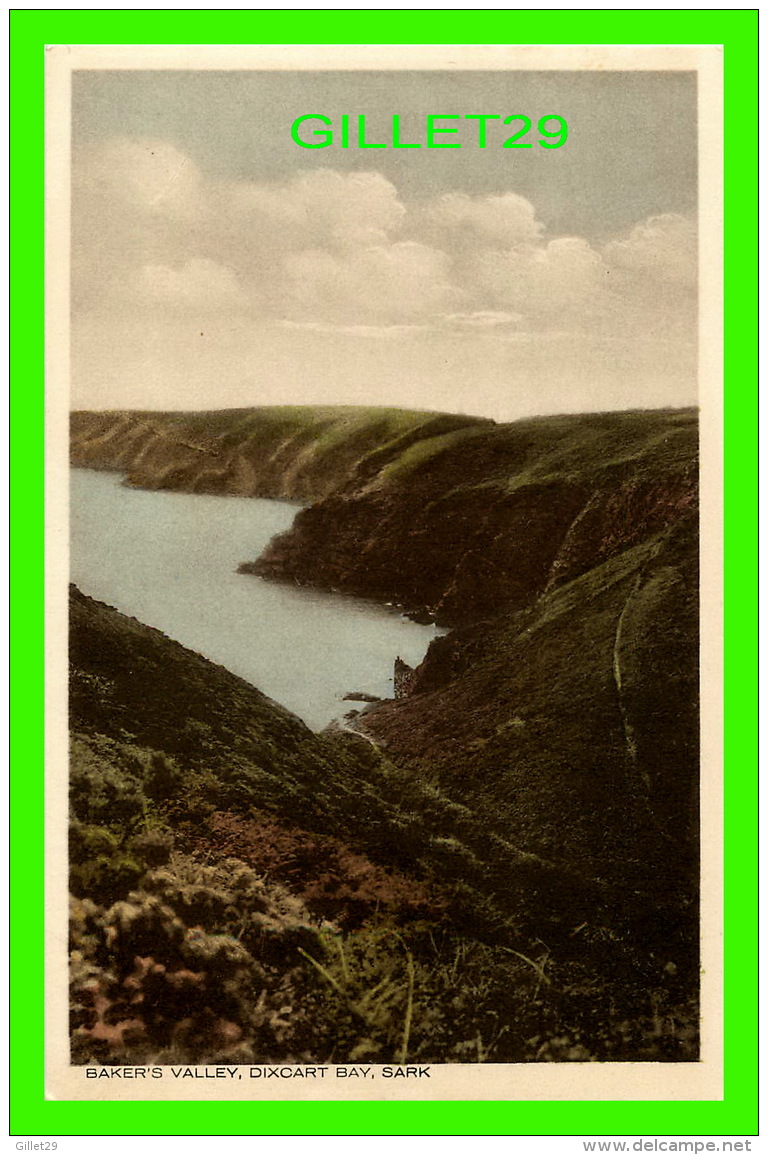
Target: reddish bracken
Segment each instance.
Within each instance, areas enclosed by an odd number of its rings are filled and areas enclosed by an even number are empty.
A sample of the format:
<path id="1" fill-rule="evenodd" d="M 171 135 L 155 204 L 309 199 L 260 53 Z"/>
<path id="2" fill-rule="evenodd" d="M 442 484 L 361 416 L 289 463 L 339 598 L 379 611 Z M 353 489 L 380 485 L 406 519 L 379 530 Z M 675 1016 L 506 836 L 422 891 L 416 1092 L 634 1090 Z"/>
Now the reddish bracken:
<path id="1" fill-rule="evenodd" d="M 442 911 L 441 901 L 427 886 L 377 865 L 336 837 L 312 833 L 298 827 L 285 827 L 265 813 L 246 819 L 229 812 L 218 811 L 212 815 L 207 829 L 192 836 L 190 849 L 197 853 L 209 853 L 217 858 L 236 857 L 271 880 L 283 882 L 304 901 L 312 912 L 348 928 L 358 926 L 374 913 L 397 912 L 399 917 L 434 917 Z"/>

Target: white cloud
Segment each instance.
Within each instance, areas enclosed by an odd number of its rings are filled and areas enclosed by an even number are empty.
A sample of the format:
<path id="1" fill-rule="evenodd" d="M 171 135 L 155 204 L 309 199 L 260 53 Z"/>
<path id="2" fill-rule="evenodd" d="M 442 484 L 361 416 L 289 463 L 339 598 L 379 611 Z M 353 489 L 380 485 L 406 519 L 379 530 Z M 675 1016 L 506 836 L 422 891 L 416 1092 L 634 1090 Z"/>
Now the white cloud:
<path id="1" fill-rule="evenodd" d="M 434 327 L 430 325 L 406 324 L 376 325 L 346 325 L 314 320 L 307 321 L 281 320 L 276 323 L 279 327 L 300 331 L 356 338 L 395 338 L 408 337 L 433 331 Z"/>
<path id="2" fill-rule="evenodd" d="M 153 307 L 164 305 L 174 309 L 188 309 L 207 312 L 230 308 L 241 308 L 246 304 L 247 299 L 233 270 L 208 259 L 194 258 L 178 268 L 157 264 L 148 264 L 141 267 L 132 279 L 130 287 L 137 299 Z"/>
<path id="3" fill-rule="evenodd" d="M 480 245 L 492 248 L 500 248 L 536 244 L 544 228 L 536 221 L 534 206 L 523 197 L 510 192 L 499 195 L 472 196 L 462 193 L 448 193 L 425 205 L 422 211 L 423 225 L 429 230 L 449 235 L 454 245 Z"/>
<path id="4" fill-rule="evenodd" d="M 412 337 L 425 342 L 449 331 L 475 347 L 535 340 L 561 346 L 563 332 L 604 340 L 614 334 L 637 347 L 670 338 L 691 344 L 695 336 L 696 233 L 692 222 L 673 214 L 658 215 L 607 241 L 548 236 L 531 202 L 513 191 L 481 196 L 455 191 L 418 204 L 405 202 L 392 182 L 379 173 L 314 170 L 280 182 L 236 182 L 211 179 L 173 145 L 160 141 L 120 138 L 79 149 L 73 164 L 73 300 L 76 311 L 156 313 L 158 326 L 164 316 L 196 318 L 201 314 L 246 318 L 251 326 L 279 326 L 347 337 Z"/>
<path id="5" fill-rule="evenodd" d="M 485 330 L 511 326 L 523 320 L 522 314 L 506 312 L 495 310 L 478 310 L 470 313 L 455 313 L 445 314 L 442 319 L 447 325 L 452 326 L 477 330 Z"/>
<path id="6" fill-rule="evenodd" d="M 370 320 L 402 320 L 431 316 L 462 300 L 462 291 L 450 282 L 450 263 L 446 254 L 414 241 L 402 241 L 389 244 L 346 249 L 341 253 L 320 249 L 308 250 L 285 259 L 288 306 L 322 317 L 351 322 L 356 318 Z"/>
<path id="7" fill-rule="evenodd" d="M 406 211 L 393 184 L 377 173 L 360 173 L 342 174 L 329 169 L 300 174 L 291 180 L 270 185 L 244 182 L 214 185 L 209 192 L 212 225 L 221 232 L 233 235 L 246 250 L 267 251 L 275 247 L 290 250 L 319 246 L 346 247 L 357 245 L 382 243 L 401 226 Z"/>
<path id="8" fill-rule="evenodd" d="M 106 209 L 140 214 L 145 213 L 161 216 L 178 216 L 189 219 L 198 215 L 202 207 L 203 183 L 199 170 L 189 157 L 167 142 L 145 139 L 115 138 L 99 144 L 86 146 L 73 157 L 74 201 L 76 209 L 96 208 L 100 201 Z"/>
<path id="9" fill-rule="evenodd" d="M 697 271 L 697 232 L 694 223 L 677 214 L 666 214 L 652 217 L 636 226 L 626 238 L 614 240 L 606 244 L 603 251 L 606 261 L 614 268 L 643 276 L 652 281 L 689 287 L 695 286 Z"/>

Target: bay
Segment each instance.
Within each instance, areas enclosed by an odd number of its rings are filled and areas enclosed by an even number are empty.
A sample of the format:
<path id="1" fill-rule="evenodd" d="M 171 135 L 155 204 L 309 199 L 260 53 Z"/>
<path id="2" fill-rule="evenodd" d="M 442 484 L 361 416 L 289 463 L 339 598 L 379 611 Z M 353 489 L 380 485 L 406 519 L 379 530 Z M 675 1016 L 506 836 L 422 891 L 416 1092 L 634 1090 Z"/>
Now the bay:
<path id="1" fill-rule="evenodd" d="M 256 558 L 274 535 L 290 528 L 299 506 L 281 501 L 139 490 L 123 486 L 119 475 L 73 468 L 70 486 L 70 578 L 81 591 L 139 620 L 233 672 L 301 717 L 311 727 L 318 730 L 360 704 L 342 700 L 347 692 L 360 692 L 381 697 L 393 697 L 393 666 L 396 655 L 412 666 L 420 661 L 439 630 L 406 620 L 394 609 L 349 596 L 270 582 L 257 576 L 235 573 L 238 563 Z"/>

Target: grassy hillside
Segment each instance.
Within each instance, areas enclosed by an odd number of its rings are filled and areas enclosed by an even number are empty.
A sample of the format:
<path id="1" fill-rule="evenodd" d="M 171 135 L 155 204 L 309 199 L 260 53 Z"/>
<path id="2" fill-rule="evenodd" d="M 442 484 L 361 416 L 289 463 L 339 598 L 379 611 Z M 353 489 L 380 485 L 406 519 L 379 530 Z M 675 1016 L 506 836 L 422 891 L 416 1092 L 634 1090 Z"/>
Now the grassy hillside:
<path id="1" fill-rule="evenodd" d="M 73 589 L 71 597 L 71 724 L 72 1050 L 74 1062 L 546 1061 L 641 1058 L 667 1060 L 696 1057 L 695 980 L 691 976 L 689 926 L 646 922 L 649 894 L 638 897 L 637 880 L 605 882 L 587 868 L 568 868 L 507 839 L 508 815 L 491 816 L 439 783 L 441 759 L 396 762 L 354 735 L 313 735 L 299 720 L 223 669 Z"/>
<path id="2" fill-rule="evenodd" d="M 476 817 L 503 827 L 509 840 L 547 859 L 606 878 L 633 880 L 637 888 L 689 897 L 695 893 L 698 772 L 698 591 L 696 522 L 689 517 L 576 578 L 549 591 L 525 610 L 505 614 L 436 640 L 411 681 L 408 696 L 366 712 L 357 723 L 386 746 L 388 754 L 414 768 L 419 765 L 452 796 L 471 805 Z"/>
<path id="3" fill-rule="evenodd" d="M 535 418 L 502 425 L 483 419 L 389 409 L 341 407 L 276 407 L 195 413 L 73 413 L 71 424 L 71 459 L 75 465 L 123 471 L 129 484 L 150 488 L 285 498 L 314 503 L 257 559 L 243 559 L 242 571 L 303 584 L 314 584 L 399 603 L 448 625 L 478 619 L 501 608 L 520 608 L 544 592 L 636 544 L 695 509 L 697 497 L 697 416 L 694 410 L 661 410 Z"/>
<path id="4" fill-rule="evenodd" d="M 73 892 L 73 1053 L 78 1061 L 398 1061 L 405 1056 L 426 1061 L 688 1060 L 697 1056 L 698 926 L 698 552 L 696 412 L 687 410 L 570 415 L 500 425 L 468 418 L 384 410 L 286 408 L 187 414 L 74 414 L 71 458 L 77 464 L 124 471 L 131 485 L 294 498 L 313 502 L 245 571 L 392 600 L 451 625 L 415 671 L 398 669 L 399 700 L 366 706 L 349 723 L 361 733 L 315 733 L 252 687 L 159 634 L 72 591 L 71 883 Z"/>
<path id="5" fill-rule="evenodd" d="M 522 608 L 540 595 L 640 543 L 695 510 L 697 499 L 697 420 L 694 410 L 592 414 L 533 419 L 504 425 L 472 425 L 416 442 L 397 453 L 370 454 L 344 486 L 298 515 L 290 531 L 274 539 L 260 559 L 242 567 L 265 576 L 325 586 L 389 600 L 432 614 L 442 623 L 454 624 L 484 617 L 500 608 Z"/>
<path id="6" fill-rule="evenodd" d="M 488 424 L 480 419 L 394 409 L 342 407 L 294 407 L 288 406 L 201 412 L 74 412 L 71 419 L 71 461 L 75 466 L 124 471 L 130 484 L 151 489 L 171 489 L 192 492 L 280 498 L 310 501 L 322 498 L 350 479 L 372 451 L 383 462 L 422 440 L 438 437 L 459 428 Z"/>

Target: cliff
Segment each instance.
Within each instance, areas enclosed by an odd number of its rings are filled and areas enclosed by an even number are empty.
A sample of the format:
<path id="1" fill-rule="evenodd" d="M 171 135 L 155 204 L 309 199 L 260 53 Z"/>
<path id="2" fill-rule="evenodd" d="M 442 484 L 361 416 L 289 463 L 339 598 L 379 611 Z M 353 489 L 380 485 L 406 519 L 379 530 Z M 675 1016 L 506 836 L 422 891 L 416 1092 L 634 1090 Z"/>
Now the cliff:
<path id="1" fill-rule="evenodd" d="M 262 576 L 324 586 L 402 604 L 432 614 L 438 622 L 450 625 L 480 619 L 500 609 L 517 609 L 652 536 L 697 509 L 697 419 L 694 411 L 661 411 L 544 417 L 505 425 L 471 425 L 415 443 L 395 457 L 370 455 L 362 468 L 329 496 L 298 514 L 290 531 L 274 539 L 260 558 L 241 567 Z"/>
<path id="2" fill-rule="evenodd" d="M 203 412 L 74 412 L 70 424 L 70 457 L 74 466 L 124 472 L 128 483 L 141 488 L 311 501 L 320 500 L 358 474 L 367 472 L 369 455 L 383 465 L 409 448 L 460 429 L 489 423 L 477 418 L 390 409 L 343 407 L 295 407 L 285 406 Z"/>
<path id="3" fill-rule="evenodd" d="M 389 755 L 425 772 L 454 798 L 471 805 L 478 818 L 493 823 L 512 842 L 546 858 L 614 880 L 630 881 L 690 900 L 697 887 L 698 781 L 698 587 L 696 519 L 690 515 L 576 578 L 552 588 L 524 610 L 504 613 L 436 640 L 409 682 L 407 695 L 366 711 L 357 724 L 385 746 Z"/>
<path id="4" fill-rule="evenodd" d="M 73 413 L 71 424 L 71 460 L 76 466 L 123 471 L 129 484 L 147 488 L 289 499 L 313 503 L 298 514 L 291 530 L 275 539 L 259 559 L 244 560 L 242 570 L 280 580 L 317 585 L 402 604 L 448 625 L 479 619 L 501 608 L 521 608 L 542 594 L 631 547 L 695 509 L 697 498 L 697 416 L 694 410 L 662 410 L 539 418 L 498 425 L 488 420 L 396 410 L 343 408 L 278 407 L 197 413 Z"/>

